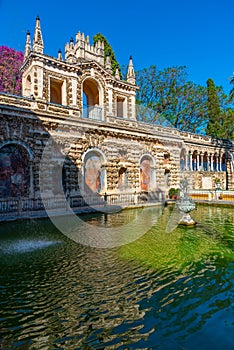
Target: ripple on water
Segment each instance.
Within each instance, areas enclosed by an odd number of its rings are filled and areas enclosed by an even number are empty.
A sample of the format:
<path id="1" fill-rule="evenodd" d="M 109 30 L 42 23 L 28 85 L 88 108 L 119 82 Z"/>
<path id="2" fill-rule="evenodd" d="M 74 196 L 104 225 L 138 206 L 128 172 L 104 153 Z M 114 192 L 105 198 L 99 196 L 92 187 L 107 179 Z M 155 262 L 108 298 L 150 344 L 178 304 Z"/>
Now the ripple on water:
<path id="1" fill-rule="evenodd" d="M 0 276 L 0 291 L 1 322 L 0 341 L 3 349 L 109 349 L 176 349 L 205 350 L 209 348 L 231 350 L 229 337 L 232 336 L 233 322 L 233 261 L 226 256 L 233 253 L 233 230 L 230 224 L 225 232 L 222 224 L 216 225 L 220 231 L 219 235 L 205 232 L 204 227 L 189 231 L 178 230 L 169 236 L 158 230 L 161 224 L 155 226 L 150 233 L 123 249 L 97 249 L 81 246 L 52 231 L 49 224 L 43 223 L 43 233 L 37 240 L 28 234 L 19 233 L 20 239 L 9 240 L 9 234 L 1 246 L 1 256 L 5 255 L 9 258 L 0 260 L 1 271 Z M 25 246 L 30 240 L 35 242 L 22 253 Z M 207 339 L 207 335 L 211 336 L 208 326 L 212 327 L 212 337 Z M 203 210 L 195 215 L 204 216 Z M 8 251 L 2 249 L 8 245 Z"/>
<path id="2" fill-rule="evenodd" d="M 9 241 L 2 244 L 0 249 L 0 253 L 7 254 L 24 253 L 31 252 L 35 250 L 46 248 L 53 245 L 61 243 L 61 241 L 57 241 L 41 240 L 32 239 L 30 240 L 18 240 L 13 242 Z"/>

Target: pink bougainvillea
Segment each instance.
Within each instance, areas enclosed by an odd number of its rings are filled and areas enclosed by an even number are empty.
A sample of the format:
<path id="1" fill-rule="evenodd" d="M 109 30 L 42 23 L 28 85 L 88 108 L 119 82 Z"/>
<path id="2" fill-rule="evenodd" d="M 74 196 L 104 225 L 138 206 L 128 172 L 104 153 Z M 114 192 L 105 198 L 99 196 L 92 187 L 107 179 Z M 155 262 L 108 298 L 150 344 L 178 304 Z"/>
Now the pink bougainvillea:
<path id="1" fill-rule="evenodd" d="M 12 94 L 21 95 L 21 91 L 22 79 L 20 71 L 20 66 L 22 65 L 24 56 L 23 57 L 23 53 L 7 47 L 8 46 L 0 46 L 0 92 L 4 92 Z"/>

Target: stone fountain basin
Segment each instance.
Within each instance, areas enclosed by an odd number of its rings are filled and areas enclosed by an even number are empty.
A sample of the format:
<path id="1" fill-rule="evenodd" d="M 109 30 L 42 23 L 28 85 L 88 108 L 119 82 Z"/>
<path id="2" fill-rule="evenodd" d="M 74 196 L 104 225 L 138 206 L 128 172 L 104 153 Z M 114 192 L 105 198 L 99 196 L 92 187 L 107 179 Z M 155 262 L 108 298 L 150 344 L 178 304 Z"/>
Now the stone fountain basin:
<path id="1" fill-rule="evenodd" d="M 187 213 L 191 212 L 191 211 L 196 209 L 196 203 L 189 200 L 182 200 L 184 201 L 180 201 L 176 203 L 177 206 L 179 210 L 185 213 Z"/>

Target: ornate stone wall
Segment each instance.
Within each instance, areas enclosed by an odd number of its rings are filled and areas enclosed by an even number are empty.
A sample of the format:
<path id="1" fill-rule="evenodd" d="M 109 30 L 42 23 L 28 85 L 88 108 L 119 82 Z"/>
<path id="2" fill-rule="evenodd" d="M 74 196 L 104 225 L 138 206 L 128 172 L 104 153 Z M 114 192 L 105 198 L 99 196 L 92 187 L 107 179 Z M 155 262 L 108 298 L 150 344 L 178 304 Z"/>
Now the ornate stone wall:
<path id="1" fill-rule="evenodd" d="M 103 166 L 105 170 L 105 182 L 100 192 L 114 193 L 123 191 L 134 192 L 142 192 L 140 175 L 141 169 L 141 160 L 145 157 L 151 160 L 154 183 L 150 185 L 152 189 L 166 191 L 171 187 L 178 187 L 182 178 L 187 177 L 193 189 L 215 188 L 217 179 L 220 178 L 222 188 L 234 189 L 233 184 L 233 165 L 231 157 L 234 150 L 233 144 L 215 144 L 211 138 L 181 133 L 176 130 L 148 125 L 130 120 L 126 120 L 115 117 L 108 117 L 106 121 L 89 120 L 78 116 L 75 109 L 46 103 L 28 98 L 19 98 L 0 94 L 1 129 L 0 142 L 0 150 L 6 144 L 19 144 L 30 153 L 31 189 L 29 195 L 37 197 L 40 195 L 39 181 L 40 161 L 45 146 L 48 139 L 60 153 L 67 155 L 64 164 L 66 175 L 64 179 L 64 189 L 71 195 L 79 194 L 79 175 L 84 176 L 84 155 L 93 151 L 105 159 Z M 195 151 L 194 160 L 199 155 L 199 166 L 201 167 L 201 154 L 205 150 L 209 155 L 218 153 L 223 162 L 220 169 L 220 163 L 209 164 L 209 169 L 196 168 L 198 164 L 190 159 Z M 48 174 L 44 190 L 48 191 L 48 195 L 54 195 L 52 174 L 54 166 L 62 162 L 54 154 L 45 170 Z M 188 157 L 183 170 L 181 167 L 181 150 L 186 150 Z M 120 185 L 123 175 L 126 181 L 125 187 Z M 212 157 L 208 159 L 215 161 L 217 159 Z M 226 159 L 223 155 L 228 155 Z"/>
<path id="2" fill-rule="evenodd" d="M 153 191 L 157 190 L 166 191 L 171 187 L 179 187 L 181 179 L 188 177 L 190 185 L 193 189 L 215 188 L 218 178 L 223 189 L 234 189 L 234 143 L 221 140 L 216 140 L 204 136 L 180 132 L 174 129 L 137 122 L 136 115 L 135 94 L 137 89 L 133 64 L 130 56 L 126 81 L 120 79 L 118 72 L 113 74 L 108 58 L 104 63 L 103 45 L 99 43 L 94 48 L 82 34 L 77 34 L 76 43 L 72 41 L 65 47 L 65 60 L 61 53 L 55 58 L 45 55 L 39 18 L 37 18 L 33 44 L 31 48 L 29 34 L 27 34 L 24 62 L 22 68 L 22 97 L 0 94 L 0 152 L 8 151 L 3 165 L 0 164 L 0 180 L 4 188 L 15 179 L 30 179 L 28 192 L 29 197 L 40 197 L 40 190 L 48 192 L 48 196 L 56 195 L 63 189 L 68 195 L 74 195 L 87 188 L 91 181 L 91 174 L 95 174 L 96 178 L 91 187 L 100 193 L 104 193 Z M 4 149 L 4 145 L 19 145 L 29 161 L 23 176 L 19 167 L 8 165 L 11 161 L 9 153 L 12 148 Z M 39 180 L 42 155 L 46 156 L 47 162 L 43 168 L 44 181 L 40 189 Z M 45 147 L 49 139 L 50 148 Z M 85 97 L 89 105 L 85 107 Z"/>

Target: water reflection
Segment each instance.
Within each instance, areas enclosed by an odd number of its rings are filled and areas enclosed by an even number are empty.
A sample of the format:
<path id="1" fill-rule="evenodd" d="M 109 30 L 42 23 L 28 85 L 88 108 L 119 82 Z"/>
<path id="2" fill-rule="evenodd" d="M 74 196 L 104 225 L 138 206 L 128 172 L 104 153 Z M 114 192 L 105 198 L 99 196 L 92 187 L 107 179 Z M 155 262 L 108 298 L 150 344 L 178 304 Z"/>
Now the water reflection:
<path id="1" fill-rule="evenodd" d="M 177 229 L 172 234 L 166 235 L 163 230 L 170 214 L 169 207 L 148 233 L 137 241 L 117 249 L 97 249 L 77 244 L 58 232 L 48 220 L 41 220 L 30 223 L 9 223 L 1 226 L 1 272 L 0 276 L 1 296 L 1 325 L 0 340 L 2 349 L 167 349 L 232 349 L 233 319 L 233 232 L 233 210 L 221 208 L 221 215 L 216 215 L 216 208 L 201 207 L 195 214 L 201 225 L 193 229 Z M 114 218 L 98 216 L 82 217 L 92 225 L 110 225 Z M 31 242 L 39 243 L 23 253 L 16 249 L 10 249 L 18 242 Z M 116 216 L 116 225 L 135 216 L 134 211 L 126 211 Z"/>

